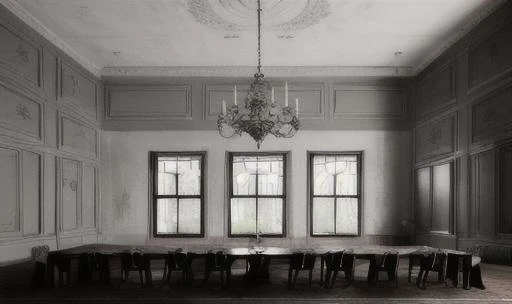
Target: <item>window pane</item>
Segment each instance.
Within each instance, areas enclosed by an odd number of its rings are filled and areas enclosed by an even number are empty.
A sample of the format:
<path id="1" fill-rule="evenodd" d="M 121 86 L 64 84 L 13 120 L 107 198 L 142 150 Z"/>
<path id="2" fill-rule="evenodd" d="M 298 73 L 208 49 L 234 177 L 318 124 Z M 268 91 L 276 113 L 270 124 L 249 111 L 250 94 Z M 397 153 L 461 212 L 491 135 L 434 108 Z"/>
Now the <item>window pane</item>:
<path id="1" fill-rule="evenodd" d="M 334 198 L 313 198 L 313 234 L 334 234 Z"/>
<path id="2" fill-rule="evenodd" d="M 177 199 L 157 199 L 157 234 L 166 234 L 177 233 Z"/>
<path id="3" fill-rule="evenodd" d="M 335 156 L 315 155 L 313 157 L 313 188 L 314 195 L 334 195 L 334 176 L 333 176 L 335 164 Z"/>
<path id="4" fill-rule="evenodd" d="M 283 155 L 277 155 L 275 156 L 262 156 L 258 157 L 258 165 L 257 169 L 258 177 L 258 195 L 283 195 Z"/>
<path id="5" fill-rule="evenodd" d="M 335 171 L 337 175 L 336 182 L 336 195 L 357 195 L 358 193 L 357 189 L 358 185 L 358 177 L 357 156 L 336 156 L 336 162 Z"/>
<path id="6" fill-rule="evenodd" d="M 256 199 L 252 198 L 232 198 L 231 201 L 231 234 L 254 234 L 256 231 Z"/>
<path id="7" fill-rule="evenodd" d="M 256 187 L 257 157 L 241 156 L 234 156 L 232 165 L 233 171 L 233 193 L 236 195 L 252 195 L 256 194 Z"/>
<path id="8" fill-rule="evenodd" d="M 201 213 L 201 203 L 200 199 L 179 199 L 179 233 L 195 234 L 199 234 L 201 231 L 200 227 Z"/>
<path id="9" fill-rule="evenodd" d="M 178 158 L 178 195 L 200 195 L 201 177 L 201 156 L 194 156 L 190 157 L 180 156 Z"/>
<path id="10" fill-rule="evenodd" d="M 274 234 L 283 234 L 283 200 L 279 198 L 259 198 L 258 201 L 258 224 L 257 228 L 261 233 Z"/>
<path id="11" fill-rule="evenodd" d="M 351 234 L 358 235 L 358 198 L 338 198 L 336 201 L 336 234 Z"/>
<path id="12" fill-rule="evenodd" d="M 176 189 L 177 157 L 158 157 L 158 194 L 163 195 L 176 195 Z"/>

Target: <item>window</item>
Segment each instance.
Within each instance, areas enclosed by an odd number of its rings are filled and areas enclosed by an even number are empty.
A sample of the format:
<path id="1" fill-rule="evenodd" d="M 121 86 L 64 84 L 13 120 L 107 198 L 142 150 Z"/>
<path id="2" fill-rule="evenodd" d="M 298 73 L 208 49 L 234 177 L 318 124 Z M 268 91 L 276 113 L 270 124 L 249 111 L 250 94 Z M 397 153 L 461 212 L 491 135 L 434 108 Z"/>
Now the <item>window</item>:
<path id="1" fill-rule="evenodd" d="M 309 164 L 310 223 L 311 236 L 356 236 L 360 235 L 361 184 L 361 152 L 328 152 L 324 153 L 308 152 Z"/>
<path id="2" fill-rule="evenodd" d="M 285 231 L 286 172 L 285 168 L 286 160 L 286 153 L 229 153 L 229 160 L 229 236 L 252 236 L 258 232 L 264 236 L 284 236 Z"/>
<path id="3" fill-rule="evenodd" d="M 203 215 L 204 203 L 204 172 L 205 152 L 151 152 L 152 188 L 153 214 L 152 224 L 154 237 L 200 237 L 204 235 Z"/>

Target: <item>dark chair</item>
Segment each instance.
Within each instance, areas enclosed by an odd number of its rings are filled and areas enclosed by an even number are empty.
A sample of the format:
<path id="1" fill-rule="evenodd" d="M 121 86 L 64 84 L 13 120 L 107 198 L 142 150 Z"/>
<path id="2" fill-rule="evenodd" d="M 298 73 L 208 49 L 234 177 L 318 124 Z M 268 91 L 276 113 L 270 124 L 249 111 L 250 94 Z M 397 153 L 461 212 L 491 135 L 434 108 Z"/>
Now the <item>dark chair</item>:
<path id="1" fill-rule="evenodd" d="M 73 255 L 59 255 L 57 258 L 56 264 L 58 269 L 59 275 L 59 285 L 61 288 L 64 284 L 64 274 L 66 277 L 66 283 L 67 285 L 71 284 L 71 261 L 77 257 Z"/>
<path id="2" fill-rule="evenodd" d="M 481 262 L 481 258 L 477 256 L 473 256 L 471 253 L 461 254 L 453 253 L 449 253 L 448 255 L 447 272 L 446 276 L 452 280 L 453 286 L 458 287 L 458 282 L 460 281 L 459 274 L 463 273 L 462 274 L 463 289 L 469 289 L 473 286 L 481 289 L 485 289 L 482 279 L 481 274 L 479 263 Z"/>
<path id="3" fill-rule="evenodd" d="M 325 262 L 326 268 L 325 280 L 324 287 L 329 288 L 333 288 L 336 279 L 339 271 L 343 271 L 345 273 L 345 277 L 347 281 L 347 286 L 351 284 L 354 280 L 355 264 L 355 258 L 354 254 L 350 251 L 339 251 L 337 252 L 329 252 L 323 255 L 322 258 Z"/>
<path id="4" fill-rule="evenodd" d="M 266 255 L 258 254 L 252 254 L 247 257 L 248 269 L 247 273 L 245 275 L 245 279 L 250 280 L 255 280 L 268 281 L 269 277 L 270 256 Z"/>
<path id="5" fill-rule="evenodd" d="M 379 272 L 387 272 L 388 281 L 395 281 L 395 287 L 398 287 L 398 270 L 400 257 L 398 252 L 386 252 L 382 255 L 375 255 L 370 261 L 370 266 L 368 279 L 370 282 L 374 282 L 379 281 Z"/>
<path id="6" fill-rule="evenodd" d="M 121 277 L 123 282 L 127 281 L 130 271 L 137 271 L 139 274 L 140 284 L 142 289 L 144 286 L 144 280 L 143 271 L 145 270 L 143 258 L 143 253 L 137 250 L 133 250 L 129 253 L 121 253 L 121 268 L 122 272 Z"/>
<path id="7" fill-rule="evenodd" d="M 308 280 L 309 287 L 311 287 L 312 281 L 312 274 L 316 259 L 315 255 L 308 253 L 297 252 L 299 253 L 293 253 L 290 258 L 290 262 L 288 274 L 288 283 L 289 287 L 294 287 L 298 276 L 299 271 L 304 270 L 309 270 L 309 282 Z M 292 281 L 292 275 L 293 271 L 295 271 L 294 275 Z"/>
<path id="8" fill-rule="evenodd" d="M 223 251 L 219 251 L 215 253 L 211 251 L 206 255 L 205 266 L 204 279 L 203 284 L 206 285 L 208 280 L 210 276 L 213 271 L 219 271 L 220 273 L 221 284 L 224 286 L 224 273 L 229 271 L 228 266 L 228 262 L 227 255 L 225 255 Z"/>
<path id="9" fill-rule="evenodd" d="M 409 259 L 408 278 L 408 282 L 411 283 L 412 281 L 412 272 L 415 266 L 420 267 L 422 254 L 411 254 L 410 256 L 409 254 Z"/>
<path id="10" fill-rule="evenodd" d="M 446 252 L 438 251 L 440 252 L 434 252 L 427 255 L 420 255 L 420 269 L 416 283 L 417 287 L 421 289 L 426 289 L 425 285 L 430 271 L 438 272 L 438 282 L 447 285 L 446 280 L 447 269 L 448 255 Z"/>
<path id="11" fill-rule="evenodd" d="M 173 271 L 182 271 L 182 282 L 184 285 L 193 282 L 193 275 L 191 269 L 191 255 L 185 253 L 180 249 L 173 252 L 169 252 L 165 262 L 164 272 L 163 276 L 164 284 L 170 285 L 171 275 Z"/>
<path id="12" fill-rule="evenodd" d="M 49 245 L 43 245 L 41 246 L 37 246 L 32 248 L 32 258 L 35 264 L 34 269 L 33 279 L 31 285 L 34 288 L 40 288 L 44 287 L 46 277 L 47 265 L 47 261 L 49 250 Z"/>

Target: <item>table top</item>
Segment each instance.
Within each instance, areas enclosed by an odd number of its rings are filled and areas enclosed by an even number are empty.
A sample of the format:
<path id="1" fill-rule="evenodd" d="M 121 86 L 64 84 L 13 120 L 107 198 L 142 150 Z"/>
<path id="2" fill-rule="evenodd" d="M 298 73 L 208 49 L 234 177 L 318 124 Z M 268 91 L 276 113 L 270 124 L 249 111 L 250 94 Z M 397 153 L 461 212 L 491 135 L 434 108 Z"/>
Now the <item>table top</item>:
<path id="1" fill-rule="evenodd" d="M 302 247 L 293 248 L 285 247 L 266 247 L 204 246 L 194 246 L 184 247 L 157 245 L 127 245 L 105 244 L 89 244 L 70 248 L 53 251 L 49 255 L 77 255 L 87 253 L 98 253 L 112 255 L 136 251 L 150 255 L 165 255 L 169 252 L 173 252 L 178 250 L 187 253 L 193 253 L 197 255 L 205 255 L 209 252 L 214 252 L 221 251 L 228 255 L 237 256 L 246 256 L 254 254 L 260 254 L 274 256 L 287 256 L 296 252 L 307 253 L 311 253 L 318 256 L 330 252 L 348 250 L 357 256 L 380 255 L 390 252 L 398 252 L 399 255 L 406 256 L 413 254 L 428 254 L 434 252 L 444 252 L 461 255 L 468 255 L 466 252 L 447 249 L 442 249 L 425 246 L 383 246 L 373 245 L 328 247 L 318 246 L 314 248 Z"/>

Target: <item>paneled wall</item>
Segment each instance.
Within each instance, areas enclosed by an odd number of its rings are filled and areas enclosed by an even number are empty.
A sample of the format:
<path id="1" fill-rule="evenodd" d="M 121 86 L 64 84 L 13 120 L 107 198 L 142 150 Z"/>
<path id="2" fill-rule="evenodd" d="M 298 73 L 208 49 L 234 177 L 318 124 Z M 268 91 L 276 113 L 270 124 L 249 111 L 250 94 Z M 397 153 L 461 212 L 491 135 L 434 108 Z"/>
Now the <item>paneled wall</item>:
<path id="1" fill-rule="evenodd" d="M 47 243 L 52 249 L 90 242 L 97 242 L 99 227 L 99 145 L 101 109 L 99 93 L 103 90 L 99 80 L 85 72 L 71 60 L 0 6 L 0 225 L 0 263 L 30 257 L 30 247 Z"/>
<path id="2" fill-rule="evenodd" d="M 416 78 L 414 104 L 415 108 L 414 141 L 415 206 L 417 242 L 463 248 L 481 243 L 493 246 L 512 246 L 512 231 L 510 224 L 512 202 L 509 189 L 512 184 L 511 168 L 512 126 L 512 3 L 508 2 L 442 55 Z"/>
<path id="3" fill-rule="evenodd" d="M 118 77 L 105 79 L 105 120 L 103 126 L 104 130 L 123 131 L 150 130 L 215 130 L 217 118 L 221 111 L 222 99 L 229 106 L 234 104 L 234 88 L 237 87 L 237 101 L 239 105 L 244 103 L 252 78 L 209 78 L 140 78 Z M 316 78 L 294 77 L 287 80 L 289 89 L 289 105 L 295 107 L 295 99 L 299 99 L 299 115 L 302 130 L 410 130 L 411 110 L 409 105 L 411 93 L 411 80 L 396 78 Z M 285 79 L 268 79 L 274 87 L 276 100 L 284 105 Z"/>

